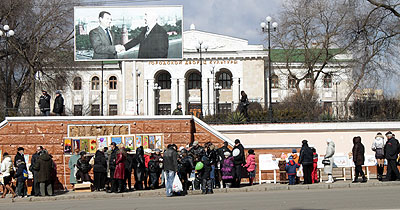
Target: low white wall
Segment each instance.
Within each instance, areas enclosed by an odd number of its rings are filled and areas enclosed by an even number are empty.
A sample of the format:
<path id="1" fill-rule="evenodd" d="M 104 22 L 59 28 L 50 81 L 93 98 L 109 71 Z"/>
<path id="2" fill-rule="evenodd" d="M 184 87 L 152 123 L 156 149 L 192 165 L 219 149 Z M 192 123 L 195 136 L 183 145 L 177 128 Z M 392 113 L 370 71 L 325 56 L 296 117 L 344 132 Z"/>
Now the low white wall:
<path id="1" fill-rule="evenodd" d="M 400 136 L 400 122 L 351 122 L 349 123 L 315 123 L 289 124 L 263 124 L 241 125 L 213 125 L 212 127 L 233 141 L 238 138 L 246 148 L 263 148 L 276 147 L 288 145 L 301 145 L 301 142 L 304 138 L 308 140 L 310 145 L 312 145 L 317 149 L 317 153 L 322 155 L 325 154 L 326 146 L 326 139 L 330 138 L 336 143 L 336 153 L 347 154 L 351 152 L 353 144 L 352 140 L 354 136 L 360 136 L 365 147 L 366 154 L 374 154 L 371 148 L 372 143 L 378 131 L 384 134 L 389 130 Z"/>

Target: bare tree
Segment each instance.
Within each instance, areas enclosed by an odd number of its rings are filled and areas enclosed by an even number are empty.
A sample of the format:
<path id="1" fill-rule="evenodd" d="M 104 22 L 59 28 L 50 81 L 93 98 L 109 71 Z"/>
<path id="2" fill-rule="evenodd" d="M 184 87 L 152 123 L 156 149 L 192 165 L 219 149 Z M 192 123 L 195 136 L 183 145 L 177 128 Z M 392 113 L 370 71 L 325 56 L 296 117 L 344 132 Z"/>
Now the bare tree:
<path id="1" fill-rule="evenodd" d="M 358 37 L 353 37 L 350 39 L 343 39 L 343 34 L 348 34 L 350 30 L 350 22 L 353 8 L 352 4 L 345 0 L 296 0 L 285 2 L 279 18 L 280 26 L 274 38 L 274 43 L 277 43 L 275 47 L 282 50 L 274 50 L 280 54 L 271 55 L 272 58 L 279 57 L 283 67 L 280 70 L 296 81 L 295 87 L 299 93 L 301 90 L 299 86 L 301 81 L 308 80 L 311 90 L 315 89 L 315 84 L 318 79 L 327 74 L 333 75 L 339 72 L 327 70 L 328 65 L 335 66 L 339 65 L 336 55 L 345 54 Z"/>
<path id="2" fill-rule="evenodd" d="M 383 8 L 389 11 L 394 15 L 400 18 L 400 13 L 397 9 L 398 6 L 400 6 L 400 2 L 397 0 L 386 0 L 380 1 L 372 0 L 368 0 L 371 4 L 379 8 Z"/>
<path id="3" fill-rule="evenodd" d="M 1 83 L 2 87 L 0 91 L 5 97 L 5 104 L 8 109 L 19 109 L 23 98 L 30 92 L 29 96 L 30 107 L 34 109 L 35 105 L 34 92 L 35 76 L 39 71 L 46 79 L 40 81 L 46 81 L 47 85 L 55 87 L 60 85 L 56 85 L 65 82 L 66 73 L 60 67 L 66 65 L 71 66 L 73 59 L 73 7 L 77 2 L 73 0 L 21 0 L 17 1 L 9 0 L 4 0 L 0 2 L 0 24 L 4 25 L 7 24 L 17 33 L 6 41 L 9 47 L 7 51 L 3 50 L 0 51 L 0 62 L 5 62 L 4 58 L 8 56 L 8 69 L 0 68 Z"/>

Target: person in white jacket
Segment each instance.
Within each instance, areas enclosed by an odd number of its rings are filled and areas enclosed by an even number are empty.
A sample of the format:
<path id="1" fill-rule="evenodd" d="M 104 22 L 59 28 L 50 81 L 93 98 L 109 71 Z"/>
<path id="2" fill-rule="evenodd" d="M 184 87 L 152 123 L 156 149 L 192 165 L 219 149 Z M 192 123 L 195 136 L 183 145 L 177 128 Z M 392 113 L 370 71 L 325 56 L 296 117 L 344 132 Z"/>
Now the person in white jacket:
<path id="1" fill-rule="evenodd" d="M 333 164 L 334 160 L 333 156 L 335 153 L 335 146 L 334 142 L 330 139 L 327 139 L 327 146 L 326 153 L 324 159 L 329 161 L 329 164 L 325 165 L 324 166 L 324 171 L 327 175 L 328 173 L 328 181 L 325 183 L 333 183 L 334 181 L 332 174 L 333 170 Z"/>
<path id="2" fill-rule="evenodd" d="M 13 198 L 17 196 L 16 195 L 12 187 L 12 178 L 14 174 L 14 170 L 13 165 L 11 158 L 8 154 L 9 153 L 4 153 L 3 156 L 4 157 L 2 162 L 1 165 L 1 172 L 3 176 L 3 180 L 4 188 L 5 188 L 1 197 L 4 198 L 8 192 L 8 191 L 12 193 Z"/>
<path id="3" fill-rule="evenodd" d="M 371 148 L 375 153 L 375 157 L 377 161 L 377 177 L 379 181 L 383 181 L 382 180 L 384 169 L 384 162 L 385 158 L 384 151 L 384 147 L 386 143 L 386 141 L 384 137 L 381 133 L 377 133 L 377 134 L 373 143 L 372 144 Z"/>

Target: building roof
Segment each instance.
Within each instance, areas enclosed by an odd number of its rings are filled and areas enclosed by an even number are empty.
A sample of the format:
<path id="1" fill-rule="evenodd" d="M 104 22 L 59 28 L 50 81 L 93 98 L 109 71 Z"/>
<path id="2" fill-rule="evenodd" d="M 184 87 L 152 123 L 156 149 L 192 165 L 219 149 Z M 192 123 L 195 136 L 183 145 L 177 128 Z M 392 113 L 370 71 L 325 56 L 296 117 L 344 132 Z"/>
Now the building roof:
<path id="1" fill-rule="evenodd" d="M 280 62 L 299 63 L 303 63 L 305 60 L 305 49 L 272 49 L 271 52 L 271 61 L 274 62 Z M 351 61 L 352 58 L 346 51 L 342 52 L 344 50 L 340 49 L 329 49 L 329 52 L 328 50 L 329 55 L 333 55 L 335 57 L 330 61 L 332 62 L 336 62 Z M 314 58 L 310 60 L 318 59 L 318 61 L 324 61 L 326 57 L 325 53 L 325 49 L 317 48 L 313 49 L 309 49 L 308 51 Z"/>

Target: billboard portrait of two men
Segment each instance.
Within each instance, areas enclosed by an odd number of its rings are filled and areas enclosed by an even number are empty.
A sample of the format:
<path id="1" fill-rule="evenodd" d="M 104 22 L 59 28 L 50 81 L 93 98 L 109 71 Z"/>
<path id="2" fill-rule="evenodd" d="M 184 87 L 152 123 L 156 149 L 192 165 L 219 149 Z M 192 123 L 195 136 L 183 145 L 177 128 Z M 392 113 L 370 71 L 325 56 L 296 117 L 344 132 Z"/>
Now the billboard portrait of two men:
<path id="1" fill-rule="evenodd" d="M 74 20 L 75 28 L 75 61 L 84 61 L 97 60 L 101 61 L 108 60 L 144 60 L 167 59 L 182 59 L 182 21 L 183 11 L 182 6 L 161 6 L 157 7 L 76 7 Z"/>

